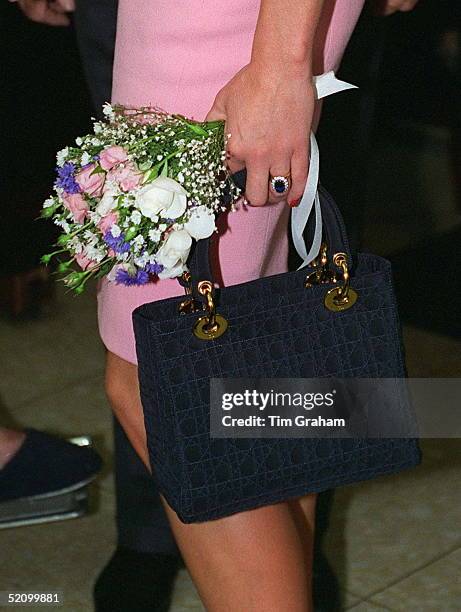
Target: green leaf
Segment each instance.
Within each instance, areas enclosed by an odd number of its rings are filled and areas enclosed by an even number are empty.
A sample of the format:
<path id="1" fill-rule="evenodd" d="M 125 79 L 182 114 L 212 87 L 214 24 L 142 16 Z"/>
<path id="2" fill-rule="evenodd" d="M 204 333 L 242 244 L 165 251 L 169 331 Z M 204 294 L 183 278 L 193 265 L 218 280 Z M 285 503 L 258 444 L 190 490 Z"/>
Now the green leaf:
<path id="1" fill-rule="evenodd" d="M 126 231 L 125 236 L 125 240 L 128 241 L 138 234 L 138 229 L 135 227 L 131 227 Z"/>
<path id="2" fill-rule="evenodd" d="M 138 164 L 139 169 L 143 172 L 147 171 L 148 170 L 152 167 L 153 162 L 152 160 L 148 160 L 140 164 Z"/>
<path id="3" fill-rule="evenodd" d="M 99 165 L 98 164 L 90 174 L 90 176 L 97 174 L 105 174 L 105 170 Z"/>
<path id="4" fill-rule="evenodd" d="M 198 124 L 194 124 L 187 122 L 188 127 L 195 133 L 201 136 L 208 136 L 208 132 Z"/>
<path id="5" fill-rule="evenodd" d="M 157 165 L 153 167 L 151 171 L 146 174 L 143 182 L 144 184 L 153 181 L 158 175 L 158 167 Z"/>
<path id="6" fill-rule="evenodd" d="M 221 125 L 224 126 L 224 121 L 220 120 L 217 120 L 213 121 L 203 122 L 203 125 L 212 130 L 221 126 Z"/>
<path id="7" fill-rule="evenodd" d="M 163 164 L 161 172 L 161 176 L 168 176 L 168 159 L 165 159 L 164 163 Z"/>

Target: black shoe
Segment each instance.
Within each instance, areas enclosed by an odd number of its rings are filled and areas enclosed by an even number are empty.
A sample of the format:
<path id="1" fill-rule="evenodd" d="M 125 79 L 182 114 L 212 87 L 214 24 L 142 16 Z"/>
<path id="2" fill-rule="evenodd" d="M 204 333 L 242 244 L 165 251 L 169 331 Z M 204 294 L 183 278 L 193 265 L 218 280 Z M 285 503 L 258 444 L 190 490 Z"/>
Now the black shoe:
<path id="1" fill-rule="evenodd" d="M 168 612 L 171 601 L 175 579 L 182 564 L 181 558 L 167 554 L 138 552 L 119 546 L 96 580 L 93 593 L 94 597 L 95 612 Z"/>
<path id="2" fill-rule="evenodd" d="M 340 591 L 339 582 L 328 560 L 322 553 L 317 552 L 314 563 L 313 578 L 313 594 L 314 612 L 339 612 L 343 609 L 342 604 L 342 600 Z"/>
<path id="3" fill-rule="evenodd" d="M 0 502 L 5 502 L 13 500 L 66 493 L 83 487 L 95 478 L 102 465 L 101 457 L 90 447 L 81 447 L 54 436 L 32 429 L 28 429 L 23 444 L 8 463 L 0 471 Z"/>

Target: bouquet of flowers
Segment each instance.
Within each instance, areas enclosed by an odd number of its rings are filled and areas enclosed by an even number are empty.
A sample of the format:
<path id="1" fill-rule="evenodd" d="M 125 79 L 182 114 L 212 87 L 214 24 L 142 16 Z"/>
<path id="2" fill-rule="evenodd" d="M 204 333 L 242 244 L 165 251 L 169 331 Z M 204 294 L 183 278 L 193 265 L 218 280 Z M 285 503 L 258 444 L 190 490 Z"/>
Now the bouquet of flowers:
<path id="1" fill-rule="evenodd" d="M 225 166 L 225 146 L 224 123 L 220 121 L 200 123 L 153 108 L 134 109 L 106 104 L 104 110 L 105 120 L 94 122 L 94 133 L 76 139 L 76 146 L 68 146 L 57 154 L 57 178 L 53 195 L 44 202 L 41 217 L 52 219 L 63 231 L 55 245 L 59 248 L 41 259 L 46 265 L 55 256 L 59 258 L 58 272 L 65 273 L 64 283 L 78 293 L 82 292 L 89 278 L 107 275 L 108 280 L 127 285 L 143 285 L 154 277 L 171 278 L 179 276 L 187 270 L 186 263 L 193 240 L 209 237 L 215 229 L 215 214 L 223 209 L 223 195 L 227 195 L 233 204 L 240 195 Z M 72 269 L 74 260 L 82 270 Z M 63 261 L 62 254 L 67 254 L 67 259 Z"/>

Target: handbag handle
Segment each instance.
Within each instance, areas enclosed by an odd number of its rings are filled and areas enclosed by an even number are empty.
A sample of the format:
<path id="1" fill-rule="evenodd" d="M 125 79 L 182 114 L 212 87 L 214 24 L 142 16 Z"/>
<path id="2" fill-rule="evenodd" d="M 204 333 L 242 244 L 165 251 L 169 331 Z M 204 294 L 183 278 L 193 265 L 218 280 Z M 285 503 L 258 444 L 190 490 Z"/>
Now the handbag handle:
<path id="1" fill-rule="evenodd" d="M 353 268 L 353 260 L 343 218 L 338 208 L 332 198 L 323 187 L 318 185 L 319 153 L 315 135 L 311 134 L 311 155 L 309 167 L 309 176 L 300 205 L 291 212 L 292 237 L 294 245 L 303 261 L 298 269 L 308 266 L 317 258 L 322 242 L 327 243 L 330 254 L 344 253 L 349 271 Z M 189 260 L 189 267 L 195 284 L 199 281 L 208 281 L 212 283 L 213 277 L 210 262 L 210 238 L 197 241 Z M 234 182 L 244 193 L 246 180 L 246 170 L 244 169 L 232 175 Z M 309 252 L 306 248 L 310 244 Z M 311 215 L 313 208 L 315 214 Z"/>

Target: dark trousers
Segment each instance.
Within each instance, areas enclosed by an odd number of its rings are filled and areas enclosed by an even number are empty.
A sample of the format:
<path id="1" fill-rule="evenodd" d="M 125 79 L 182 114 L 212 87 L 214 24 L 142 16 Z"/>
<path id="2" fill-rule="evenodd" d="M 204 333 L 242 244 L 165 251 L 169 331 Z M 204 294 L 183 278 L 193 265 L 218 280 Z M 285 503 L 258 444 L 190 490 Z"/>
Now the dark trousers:
<path id="1" fill-rule="evenodd" d="M 130 443 L 123 429 L 114 416 L 115 462 L 115 472 L 118 544 L 141 552 L 179 554 L 178 550 L 154 481 Z"/>

